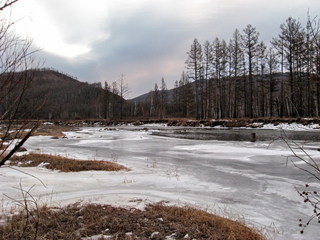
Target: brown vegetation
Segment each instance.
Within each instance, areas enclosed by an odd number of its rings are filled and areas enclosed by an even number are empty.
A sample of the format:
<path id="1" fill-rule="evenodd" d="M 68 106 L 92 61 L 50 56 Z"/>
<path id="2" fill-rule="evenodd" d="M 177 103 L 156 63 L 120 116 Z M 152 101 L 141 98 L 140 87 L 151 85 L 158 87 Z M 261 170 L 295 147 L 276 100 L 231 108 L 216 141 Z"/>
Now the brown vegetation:
<path id="1" fill-rule="evenodd" d="M 28 129 L 32 128 L 32 127 L 38 122 L 34 120 L 26 121 L 19 121 L 17 120 L 14 125 L 11 126 L 10 132 L 7 132 L 7 130 L 6 126 L 8 125 L 8 121 L 1 121 L 0 124 L 0 138 L 6 140 L 6 141 L 14 139 L 22 139 L 29 133 Z M 51 136 L 55 138 L 62 138 L 66 135 L 62 132 L 74 131 L 76 127 L 76 122 L 74 122 L 72 126 L 68 126 L 68 122 L 64 122 L 64 124 L 63 125 L 58 123 L 56 124 L 51 123 L 49 124 L 41 124 L 32 134 L 32 136 Z"/>
<path id="2" fill-rule="evenodd" d="M 11 158 L 8 164 L 23 167 L 35 167 L 41 164 L 49 169 L 62 171 L 63 172 L 69 172 L 90 171 L 113 171 L 128 170 L 127 168 L 118 164 L 106 161 L 86 160 L 79 160 L 67 158 L 60 156 L 56 156 L 52 155 L 44 154 L 31 153 L 26 155 L 19 156 L 15 156 Z"/>
<path id="3" fill-rule="evenodd" d="M 71 131 L 75 129 L 74 127 L 64 126 L 60 126 L 52 124 L 53 125 L 41 125 L 33 135 L 34 136 L 51 136 L 55 138 L 61 138 L 65 137 L 65 134 L 63 132 Z"/>
<path id="4" fill-rule="evenodd" d="M 63 208 L 51 208 L 45 207 L 29 212 L 29 217 L 22 212 L 9 219 L 6 225 L 0 226 L 0 233 L 1 239 L 49 239 L 53 240 L 58 239 L 72 240 L 91 239 L 86 237 L 99 236 L 97 239 L 167 239 L 166 237 L 171 236 L 171 239 L 198 239 L 231 240 L 235 239 L 240 240 L 263 240 L 264 238 L 255 231 L 245 226 L 241 223 L 213 215 L 206 212 L 188 207 L 171 207 L 160 204 L 147 206 L 145 210 L 116 208 L 111 206 L 105 205 L 90 204 L 83 206 L 79 204 L 74 204 Z"/>

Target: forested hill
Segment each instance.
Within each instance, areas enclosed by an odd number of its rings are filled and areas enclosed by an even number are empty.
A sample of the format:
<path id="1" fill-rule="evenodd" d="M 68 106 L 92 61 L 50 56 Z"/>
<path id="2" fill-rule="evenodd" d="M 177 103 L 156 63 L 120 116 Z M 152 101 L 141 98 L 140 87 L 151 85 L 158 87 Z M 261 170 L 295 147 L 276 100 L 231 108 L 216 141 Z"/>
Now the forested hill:
<path id="1" fill-rule="evenodd" d="M 248 117 L 248 78 L 244 77 L 227 77 L 219 79 L 212 78 L 207 81 L 189 81 L 185 74 L 172 90 L 167 90 L 164 83 L 158 88 L 137 98 L 127 101 L 120 97 L 117 84 L 113 82 L 112 87 L 103 88 L 101 83 L 87 83 L 79 81 L 74 77 L 49 69 L 27 71 L 13 74 L 16 78 L 25 76 L 32 81 L 27 87 L 15 118 L 24 119 L 40 119 L 57 120 L 98 119 L 117 120 L 134 119 L 197 118 L 202 119 L 241 118 Z M 320 88 L 317 75 L 309 75 L 301 74 L 299 80 L 294 83 L 295 94 L 295 116 L 289 114 L 292 103 L 288 97 L 290 88 L 289 73 L 271 73 L 273 74 L 254 75 L 252 79 L 253 87 L 254 117 L 313 117 L 318 116 L 318 105 Z M 8 87 L 2 84 L 1 90 L 1 96 L 5 96 L 5 103 L 14 103 L 18 96 L 13 92 L 6 95 Z M 10 104 L 0 104 L 0 111 L 1 116 L 5 115 Z M 0 76 L 1 84 L 10 74 Z M 203 117 L 197 117 L 198 110 Z"/>
<path id="2" fill-rule="evenodd" d="M 39 70 L 29 70 L 27 76 L 30 82 L 26 89 L 19 111 L 18 118 L 37 119 L 78 119 L 101 118 L 116 117 L 120 115 L 120 111 L 118 106 L 123 99 L 116 95 L 102 88 L 101 83 L 96 83 L 90 84 L 76 80 L 76 78 L 60 72 L 49 69 L 43 69 Z M 14 93 L 8 95 L 7 101 L 13 101 L 17 98 Z M 6 104 L 0 106 L 0 113 L 4 113 L 6 110 Z M 25 73 L 16 73 L 21 74 Z"/>
<path id="3" fill-rule="evenodd" d="M 29 90 L 28 88 L 26 102 L 30 102 L 30 106 L 36 107 L 40 103 L 44 104 L 35 113 L 35 117 L 43 119 L 62 119 L 91 118 L 98 117 L 99 113 L 99 105 L 96 104 L 100 102 L 101 95 L 104 95 L 100 85 L 84 83 L 77 80 L 75 78 L 59 72 L 51 70 L 40 70 L 34 72 L 33 81 Z"/>

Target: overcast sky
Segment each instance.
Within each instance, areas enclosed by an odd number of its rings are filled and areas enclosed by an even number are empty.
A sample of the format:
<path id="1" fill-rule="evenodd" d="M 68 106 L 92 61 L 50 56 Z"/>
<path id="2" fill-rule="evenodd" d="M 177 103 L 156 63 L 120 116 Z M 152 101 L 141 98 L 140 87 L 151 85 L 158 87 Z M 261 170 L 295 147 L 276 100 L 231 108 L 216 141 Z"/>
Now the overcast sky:
<path id="1" fill-rule="evenodd" d="M 311 16 L 316 16 L 320 11 L 320 0 L 89 0 L 21 0 L 12 7 L 12 20 L 20 19 L 15 26 L 15 30 L 19 35 L 33 39 L 34 45 L 42 50 L 37 56 L 44 61 L 43 67 L 51 67 L 77 77 L 80 81 L 93 82 L 118 81 L 122 72 L 130 90 L 129 98 L 134 97 L 147 92 L 153 88 L 156 82 L 160 83 L 163 76 L 169 88 L 172 88 L 175 80 L 179 79 L 185 65 L 186 53 L 195 37 L 202 43 L 206 40 L 212 41 L 216 37 L 223 38 L 229 40 L 235 29 L 243 30 L 247 24 L 252 24 L 260 33 L 260 38 L 267 42 L 279 33 L 279 27 L 290 15 L 304 23 L 309 10 Z"/>

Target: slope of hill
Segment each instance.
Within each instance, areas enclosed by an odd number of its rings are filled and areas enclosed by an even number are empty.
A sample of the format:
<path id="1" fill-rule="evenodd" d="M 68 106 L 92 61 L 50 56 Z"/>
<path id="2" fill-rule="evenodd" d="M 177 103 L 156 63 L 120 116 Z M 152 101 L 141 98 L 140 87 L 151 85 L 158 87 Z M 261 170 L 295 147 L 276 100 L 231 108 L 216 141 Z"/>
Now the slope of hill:
<path id="1" fill-rule="evenodd" d="M 139 103 L 142 102 L 146 101 L 146 100 L 150 95 L 152 92 L 148 92 L 148 93 L 143 94 L 137 97 L 130 99 L 130 101 Z"/>
<path id="2" fill-rule="evenodd" d="M 132 99 L 130 99 L 130 101 L 139 103 L 142 102 L 146 101 L 151 94 L 155 92 L 154 91 L 150 91 L 150 92 L 143 94 Z M 288 73 L 276 73 L 272 75 L 275 82 L 285 81 L 284 80 L 288 78 Z M 165 91 L 166 95 L 170 101 L 171 99 L 172 101 L 174 94 L 174 92 L 175 88 L 171 89 L 169 89 Z M 191 82 L 192 88 L 195 89 L 195 82 Z M 258 76 L 254 76 L 254 78 L 260 77 Z M 182 88 L 180 87 L 178 87 L 178 90 Z"/>
<path id="3" fill-rule="evenodd" d="M 101 118 L 105 116 L 108 109 L 107 104 L 106 97 L 111 98 L 116 102 L 120 102 L 120 97 L 103 90 L 100 83 L 95 83 L 91 84 L 79 81 L 68 75 L 53 70 L 43 69 L 41 70 L 33 70 L 28 74 L 32 81 L 25 92 L 20 112 L 19 118 L 46 119 L 78 119 Z M 0 113 L 6 111 L 5 106 L 0 106 Z M 8 101 L 14 101 L 14 93 Z"/>
<path id="4" fill-rule="evenodd" d="M 139 103 L 146 101 L 151 95 L 152 93 L 153 95 L 154 91 L 149 91 L 151 92 L 146 93 L 134 98 L 129 100 L 130 101 L 134 102 Z M 173 97 L 173 93 L 174 89 L 169 89 L 171 90 L 165 90 L 164 93 L 165 91 L 166 100 L 168 101 L 172 101 Z"/>

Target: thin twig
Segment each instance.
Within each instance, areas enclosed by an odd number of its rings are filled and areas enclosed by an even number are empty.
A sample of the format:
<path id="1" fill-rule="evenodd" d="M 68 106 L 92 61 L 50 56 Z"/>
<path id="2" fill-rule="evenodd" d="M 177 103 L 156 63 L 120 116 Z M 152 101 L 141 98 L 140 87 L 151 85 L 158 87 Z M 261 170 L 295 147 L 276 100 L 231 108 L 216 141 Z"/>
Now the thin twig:
<path id="1" fill-rule="evenodd" d="M 6 166 L 6 167 L 22 173 L 24 174 L 32 177 L 39 181 L 46 189 L 47 187 L 43 181 L 39 178 L 35 176 L 34 175 L 23 171 L 19 169 L 15 168 L 11 166 Z"/>
<path id="2" fill-rule="evenodd" d="M 7 1 L 4 5 L 0 7 L 0 11 L 2 11 L 6 8 L 10 6 L 19 0 L 14 0 L 12 1 Z"/>

